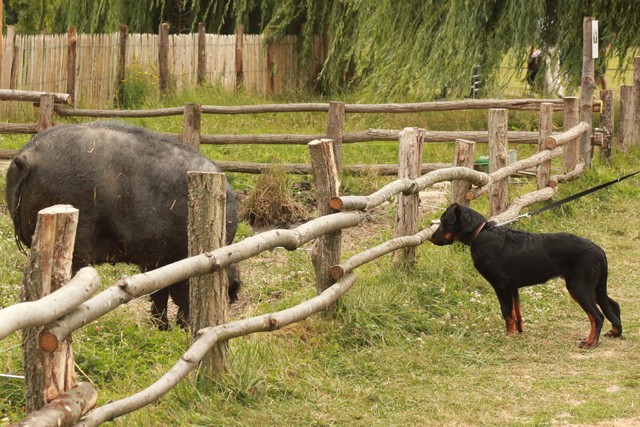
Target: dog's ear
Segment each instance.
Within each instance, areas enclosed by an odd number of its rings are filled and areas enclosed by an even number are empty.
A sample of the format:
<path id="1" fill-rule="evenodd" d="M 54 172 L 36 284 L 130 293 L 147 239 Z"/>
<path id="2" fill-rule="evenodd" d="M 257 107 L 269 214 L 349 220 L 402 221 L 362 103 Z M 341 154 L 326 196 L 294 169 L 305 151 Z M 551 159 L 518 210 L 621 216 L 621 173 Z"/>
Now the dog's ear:
<path id="1" fill-rule="evenodd" d="M 455 204 L 450 205 L 448 209 L 445 212 L 445 218 L 448 223 L 452 224 L 457 222 L 457 219 L 460 212 L 460 208 L 458 204 L 454 203 Z"/>

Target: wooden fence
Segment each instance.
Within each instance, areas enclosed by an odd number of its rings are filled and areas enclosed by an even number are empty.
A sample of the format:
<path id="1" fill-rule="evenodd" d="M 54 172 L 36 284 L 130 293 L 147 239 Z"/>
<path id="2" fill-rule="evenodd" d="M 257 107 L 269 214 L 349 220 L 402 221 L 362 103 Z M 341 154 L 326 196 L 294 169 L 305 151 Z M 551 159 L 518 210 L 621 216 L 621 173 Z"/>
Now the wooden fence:
<path id="1" fill-rule="evenodd" d="M 126 69 L 146 74 L 145 81 L 158 81 L 158 88 L 183 90 L 206 82 L 218 84 L 226 90 L 233 91 L 240 87 L 265 95 L 303 88 L 313 84 L 326 55 L 327 41 L 325 36 L 313 37 L 311 63 L 301 69 L 295 35 L 274 40 L 266 35 L 246 35 L 240 26 L 234 35 L 205 34 L 202 24 L 198 33 L 190 34 L 168 35 L 168 24 L 162 24 L 158 34 L 128 34 L 126 26 L 121 26 L 120 33 L 100 34 L 77 34 L 73 26 L 67 34 L 47 35 L 17 35 L 11 25 L 2 39 L 2 60 L 0 76 L 0 88 L 70 94 L 74 105 L 89 108 L 111 108 L 121 95 L 119 86 L 126 77 Z M 10 110 L 3 110 L 5 118 Z"/>
<path id="2" fill-rule="evenodd" d="M 324 182 L 327 188 L 317 188 L 319 208 L 329 205 L 333 210 L 292 230 L 273 230 L 249 237 L 237 243 L 200 254 L 154 270 L 122 279 L 93 297 L 100 279 L 92 268 L 85 268 L 69 281 L 71 254 L 62 248 L 71 246 L 75 237 L 73 224 L 77 221 L 77 210 L 67 206 L 54 207 L 41 212 L 27 274 L 37 287 L 50 281 L 32 272 L 48 274 L 67 284 L 48 296 L 37 294 L 35 301 L 20 303 L 0 310 L 0 340 L 21 329 L 31 328 L 35 354 L 24 360 L 45 359 L 44 363 L 31 365 L 24 369 L 40 371 L 27 376 L 40 379 L 27 385 L 32 395 L 54 397 L 60 394 L 60 400 L 40 401 L 24 421 L 34 423 L 46 421 L 95 426 L 148 405 L 170 391 L 207 357 L 216 345 L 233 338 L 261 331 L 273 331 L 328 308 L 356 282 L 355 269 L 382 256 L 396 251 L 395 263 L 412 266 L 414 249 L 431 237 L 435 224 L 417 231 L 417 203 L 418 192 L 440 181 L 452 181 L 456 184 L 473 185 L 467 193 L 455 192 L 452 200 L 467 204 L 479 194 L 490 194 L 491 206 L 501 210 L 493 213 L 492 220 L 503 221 L 514 217 L 525 207 L 536 202 L 547 200 L 556 193 L 556 183 L 578 177 L 585 166 L 581 163 L 567 175 L 550 177 L 544 165 L 565 153 L 566 144 L 577 144 L 581 135 L 592 131 L 586 123 L 581 122 L 565 132 L 552 136 L 543 124 L 539 134 L 540 152 L 531 157 L 494 170 L 488 174 L 463 166 L 440 169 L 420 175 L 420 154 L 426 131 L 416 128 L 406 128 L 399 133 L 400 178 L 368 196 L 341 196 L 334 193 L 339 143 L 330 139 L 315 140 L 309 143 L 316 184 Z M 71 351 L 63 350 L 64 357 L 49 359 L 49 355 L 59 354 L 72 332 L 123 304 L 184 279 L 207 274 L 221 274 L 225 267 L 278 247 L 293 250 L 312 240 L 316 241 L 311 255 L 315 271 L 318 296 L 286 310 L 237 321 L 208 326 L 196 331 L 191 346 L 168 372 L 148 387 L 133 395 L 93 409 L 98 391 L 84 382 L 74 387 Z M 365 211 L 394 198 L 398 198 L 394 238 L 340 262 L 340 249 L 321 237 L 339 235 L 340 230 L 357 225 L 367 217 Z M 502 207 L 498 201 L 508 199 L 508 177 L 519 170 L 537 165 L 539 190 L 521 197 Z M 488 113 L 492 117 L 488 143 L 495 156 L 489 163 L 498 165 L 507 149 L 505 109 L 493 109 Z M 459 140 L 455 163 L 463 158 L 457 154 L 466 146 L 466 158 L 473 159 L 474 142 Z M 547 103 L 541 107 L 541 119 L 544 124 L 554 105 Z M 51 230 L 64 230 L 54 241 L 48 240 L 55 235 Z M 54 381 L 53 375 L 67 372 L 65 376 Z M 336 259 L 333 264 L 321 260 Z"/>

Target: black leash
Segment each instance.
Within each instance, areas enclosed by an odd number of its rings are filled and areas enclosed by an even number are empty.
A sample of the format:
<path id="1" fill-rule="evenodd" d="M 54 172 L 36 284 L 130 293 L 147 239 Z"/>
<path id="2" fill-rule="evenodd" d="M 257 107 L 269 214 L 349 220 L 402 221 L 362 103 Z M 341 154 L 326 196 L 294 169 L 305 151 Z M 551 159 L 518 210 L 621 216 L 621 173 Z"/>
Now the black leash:
<path id="1" fill-rule="evenodd" d="M 523 218 L 528 218 L 550 209 L 557 207 L 574 200 L 594 192 L 640 173 L 640 171 L 636 171 L 636 172 L 629 174 L 611 181 L 591 188 L 565 198 L 528 213 L 522 214 L 510 220 L 497 224 L 497 226 L 503 226 L 519 220 Z"/>

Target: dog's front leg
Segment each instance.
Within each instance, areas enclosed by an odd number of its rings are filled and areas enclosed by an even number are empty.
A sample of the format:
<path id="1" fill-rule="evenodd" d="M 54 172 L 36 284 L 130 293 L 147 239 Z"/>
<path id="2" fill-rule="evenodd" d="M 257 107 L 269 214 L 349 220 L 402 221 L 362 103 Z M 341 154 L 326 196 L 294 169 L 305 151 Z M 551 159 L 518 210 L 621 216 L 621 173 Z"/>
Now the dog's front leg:
<path id="1" fill-rule="evenodd" d="M 508 334 L 513 334 L 517 332 L 521 332 L 522 324 L 521 314 L 520 316 L 520 325 L 518 328 L 518 314 L 520 311 L 519 304 L 519 300 L 516 289 L 516 293 L 515 298 L 512 290 L 506 289 L 502 289 L 494 287 L 494 289 L 498 298 L 501 308 L 502 315 L 506 325 L 506 330 Z M 517 313 L 516 310 L 516 306 L 514 303 L 517 299 Z"/>
<path id="2" fill-rule="evenodd" d="M 512 317 L 515 321 L 515 325 L 517 332 L 522 333 L 523 331 L 523 319 L 521 311 L 519 296 L 519 292 L 517 288 L 512 291 Z"/>

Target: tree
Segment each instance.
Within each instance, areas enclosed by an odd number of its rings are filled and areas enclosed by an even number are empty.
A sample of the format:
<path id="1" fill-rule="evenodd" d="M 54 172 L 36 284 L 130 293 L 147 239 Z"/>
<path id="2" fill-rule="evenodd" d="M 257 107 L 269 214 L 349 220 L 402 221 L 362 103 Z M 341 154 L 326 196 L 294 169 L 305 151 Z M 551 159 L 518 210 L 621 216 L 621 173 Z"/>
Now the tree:
<path id="1" fill-rule="evenodd" d="M 629 65 L 639 50 L 640 34 L 637 30 L 637 18 L 640 14 L 640 2 L 627 0 L 488 0 L 484 1 L 462 0 L 215 0 L 9 0 L 12 10 L 16 12 L 18 30 L 24 33 L 65 32 L 70 25 L 76 25 L 79 32 L 116 32 L 120 23 L 126 24 L 131 32 L 156 32 L 160 22 L 169 22 L 173 33 L 194 32 L 199 22 L 204 22 L 207 32 L 232 34 L 237 24 L 243 24 L 247 33 L 261 33 L 267 30 L 275 37 L 290 34 L 299 34 L 302 61 L 310 60 L 312 35 L 328 33 L 331 40 L 329 55 L 320 75 L 320 89 L 326 93 L 357 88 L 359 92 L 377 100 L 433 99 L 441 95 L 445 87 L 450 88 L 450 96 L 468 96 L 473 66 L 479 66 L 485 94 L 498 95 L 505 77 L 501 68 L 504 63 L 519 73 L 524 68 L 531 47 L 536 46 L 560 64 L 562 73 L 568 76 L 570 84 L 577 85 L 580 79 L 582 56 L 582 24 L 584 16 L 592 16 L 600 21 L 600 45 L 612 47 L 600 55 L 604 65 L 613 56 L 619 57 L 623 65 Z"/>

